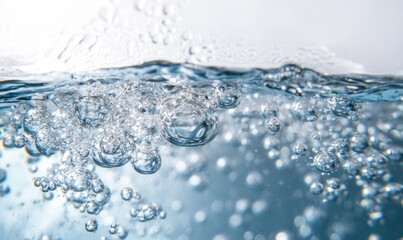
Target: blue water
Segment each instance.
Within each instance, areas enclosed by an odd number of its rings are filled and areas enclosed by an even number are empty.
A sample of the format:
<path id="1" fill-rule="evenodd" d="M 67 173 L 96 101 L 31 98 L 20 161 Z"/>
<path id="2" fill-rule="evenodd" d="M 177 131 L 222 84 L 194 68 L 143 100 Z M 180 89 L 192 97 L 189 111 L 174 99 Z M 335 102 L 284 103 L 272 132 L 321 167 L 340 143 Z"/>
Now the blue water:
<path id="1" fill-rule="evenodd" d="M 403 136 L 403 77 L 354 74 L 328 75 L 294 65 L 271 69 L 233 69 L 161 62 L 151 62 L 139 66 L 95 70 L 90 72 L 33 74 L 17 72 L 0 75 L 0 123 L 3 146 L 0 169 L 0 231 L 9 239 L 245 239 L 398 239 L 403 237 L 402 222 L 403 191 L 402 178 Z"/>

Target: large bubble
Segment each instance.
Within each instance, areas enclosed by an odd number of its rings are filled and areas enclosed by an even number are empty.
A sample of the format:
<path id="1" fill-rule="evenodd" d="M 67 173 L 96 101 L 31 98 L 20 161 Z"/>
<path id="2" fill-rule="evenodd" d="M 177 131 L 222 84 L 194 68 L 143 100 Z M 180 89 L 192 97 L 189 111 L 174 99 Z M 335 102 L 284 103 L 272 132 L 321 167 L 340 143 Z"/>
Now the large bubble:
<path id="1" fill-rule="evenodd" d="M 127 163 L 131 158 L 131 150 L 134 149 L 134 146 L 129 145 L 128 142 L 124 136 L 115 135 L 108 133 L 102 133 L 94 140 L 92 148 L 92 157 L 95 163 L 100 166 L 108 168 L 117 167 L 121 166 Z"/>
<path id="2" fill-rule="evenodd" d="M 140 173 L 145 174 L 151 174 L 156 172 L 160 169 L 161 165 L 161 158 L 159 154 L 158 150 L 147 147 L 146 147 L 137 151 L 136 156 L 132 161 L 132 165 L 135 170 Z"/>
<path id="3" fill-rule="evenodd" d="M 185 99 L 169 98 L 164 104 L 164 109 L 163 122 L 164 126 L 163 135 L 165 139 L 174 144 L 180 146 L 188 147 L 204 145 L 214 139 L 218 131 L 217 127 L 218 121 L 216 113 L 195 99 L 189 98 Z"/>

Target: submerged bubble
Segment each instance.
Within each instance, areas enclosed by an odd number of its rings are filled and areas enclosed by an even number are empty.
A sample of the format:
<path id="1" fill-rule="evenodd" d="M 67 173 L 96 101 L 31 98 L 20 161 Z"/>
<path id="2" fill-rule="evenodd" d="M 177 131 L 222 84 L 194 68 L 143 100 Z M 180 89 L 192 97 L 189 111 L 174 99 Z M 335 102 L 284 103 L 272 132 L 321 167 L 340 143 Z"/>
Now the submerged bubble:
<path id="1" fill-rule="evenodd" d="M 105 186 L 104 185 L 104 184 L 101 179 L 97 178 L 92 180 L 92 189 L 94 192 L 95 193 L 99 193 L 103 191 Z"/>
<path id="2" fill-rule="evenodd" d="M 357 134 L 353 134 L 350 138 L 350 141 L 351 149 L 356 152 L 360 153 L 364 151 L 364 150 L 368 145 L 368 138 L 366 135 L 362 134 L 361 134 L 355 133 Z"/>
<path id="3" fill-rule="evenodd" d="M 36 146 L 39 152 L 47 156 L 49 156 L 55 153 L 59 150 L 61 142 L 61 141 L 56 133 L 52 131 L 45 128 L 45 129 L 40 130 L 36 136 L 35 140 Z"/>
<path id="4" fill-rule="evenodd" d="M 22 148 L 26 145 L 25 144 L 27 141 L 26 137 L 24 135 L 18 134 L 13 137 L 13 145 L 17 148 Z"/>
<path id="5" fill-rule="evenodd" d="M 144 148 L 139 150 L 138 150 L 136 154 L 136 158 L 132 159 L 132 165 L 135 170 L 140 173 L 145 174 L 152 174 L 156 172 L 160 169 L 161 165 L 161 158 L 159 154 L 158 150 L 151 148 Z"/>
<path id="6" fill-rule="evenodd" d="M 141 222 L 144 222 L 152 220 L 158 216 L 160 211 L 161 211 L 160 206 L 154 203 L 144 203 L 146 204 L 141 204 L 137 207 L 137 211 L 136 216 L 137 220 Z"/>
<path id="7" fill-rule="evenodd" d="M 314 166 L 319 170 L 325 173 L 332 173 L 337 167 L 338 161 L 338 157 L 333 153 L 325 151 L 323 151 L 319 153 L 314 157 Z"/>
<path id="8" fill-rule="evenodd" d="M 339 97 L 334 97 L 329 99 L 328 98 L 328 103 L 334 115 L 344 117 L 352 117 L 353 120 L 357 120 L 357 116 L 353 112 L 359 111 L 358 110 L 362 107 L 356 103 L 356 102 L 352 100 Z"/>
<path id="9" fill-rule="evenodd" d="M 85 225 L 85 229 L 89 232 L 95 232 L 98 228 L 98 223 L 96 219 L 91 219 L 87 221 Z"/>
<path id="10" fill-rule="evenodd" d="M 234 108 L 239 105 L 241 98 L 241 91 L 239 87 L 237 85 L 233 84 L 221 84 L 216 87 L 217 96 L 217 101 L 218 105 L 220 108 L 229 109 Z"/>
<path id="11" fill-rule="evenodd" d="M 204 145 L 214 139 L 218 132 L 217 125 L 218 122 L 216 113 L 194 99 L 168 99 L 164 104 L 164 110 L 165 108 L 163 119 L 164 127 L 163 134 L 165 139 L 174 144 L 180 146 L 188 147 Z"/>
<path id="12" fill-rule="evenodd" d="M 314 105 L 313 101 L 307 100 L 303 100 L 293 104 L 291 109 L 292 109 L 293 114 L 301 121 L 304 122 L 312 122 L 317 120 L 318 119 L 318 115 L 315 104 Z"/>
<path id="13" fill-rule="evenodd" d="M 326 185 L 333 189 L 337 189 L 340 188 L 340 183 L 339 179 L 335 178 L 331 178 L 326 180 Z"/>
<path id="14" fill-rule="evenodd" d="M 128 231 L 124 228 L 122 226 L 118 226 L 117 231 L 117 233 L 116 233 L 120 240 L 121 239 L 125 239 L 128 235 Z"/>
<path id="15" fill-rule="evenodd" d="M 73 168 L 69 170 L 66 176 L 66 182 L 67 186 L 75 191 L 83 191 L 87 189 L 91 186 L 90 178 L 91 173 L 87 170 L 83 168 L 79 167 L 75 168 Z"/>
<path id="16" fill-rule="evenodd" d="M 296 143 L 293 148 L 294 153 L 300 156 L 302 156 L 306 154 L 307 151 L 307 147 L 308 148 L 306 144 L 299 142 L 300 143 Z"/>
<path id="17" fill-rule="evenodd" d="M 310 186 L 310 192 L 315 195 L 318 195 L 323 193 L 324 189 L 324 185 L 322 183 L 318 182 L 314 181 L 316 182 L 313 182 Z"/>
<path id="18" fill-rule="evenodd" d="M 130 201 L 128 200 L 132 199 L 134 192 L 132 188 L 130 187 L 126 187 L 122 189 L 120 195 L 121 193 L 121 198 L 126 201 Z"/>
<path id="19" fill-rule="evenodd" d="M 94 140 L 92 147 L 92 156 L 95 163 L 100 166 L 108 168 L 119 167 L 125 164 L 131 160 L 130 150 L 134 147 L 130 147 L 127 141 L 123 136 L 115 135 L 112 133 L 103 133 Z"/>
<path id="20" fill-rule="evenodd" d="M 339 138 L 334 141 L 333 141 L 331 145 L 328 149 L 328 151 L 335 153 L 339 153 L 341 155 L 345 155 L 350 149 L 349 144 L 347 139 L 341 138 Z"/>
<path id="21" fill-rule="evenodd" d="M 280 120 L 276 117 L 270 117 L 265 121 L 265 125 L 271 135 L 275 135 L 280 131 L 281 127 Z"/>
<path id="22" fill-rule="evenodd" d="M 14 147 L 13 138 L 13 136 L 11 135 L 7 135 L 3 137 L 3 146 L 7 148 L 11 148 Z"/>
<path id="23" fill-rule="evenodd" d="M 108 113 L 110 108 L 110 104 L 109 100 L 105 97 L 96 95 L 83 95 L 85 96 L 80 96 L 75 100 L 74 104 L 75 114 L 83 126 L 92 127 L 96 127 L 102 124 Z"/>
<path id="24" fill-rule="evenodd" d="M 112 223 L 110 226 L 109 233 L 112 235 L 116 234 L 119 226 L 117 223 Z"/>
<path id="25" fill-rule="evenodd" d="M 23 125 L 24 130 L 28 133 L 33 135 L 34 136 L 43 128 L 47 125 L 47 123 L 44 111 L 35 108 L 31 108 L 33 109 L 28 110 L 24 116 Z"/>

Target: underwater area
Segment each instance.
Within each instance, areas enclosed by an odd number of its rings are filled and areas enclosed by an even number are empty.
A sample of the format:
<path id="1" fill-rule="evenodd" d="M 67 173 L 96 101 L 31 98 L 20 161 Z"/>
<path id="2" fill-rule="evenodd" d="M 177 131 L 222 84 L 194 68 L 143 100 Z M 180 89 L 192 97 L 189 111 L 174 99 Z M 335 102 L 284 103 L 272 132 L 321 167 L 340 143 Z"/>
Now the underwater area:
<path id="1" fill-rule="evenodd" d="M 387 4 L 371 0 L 352 3 L 346 0 L 335 2 L 285 0 L 281 2 L 255 0 L 248 2 L 228 0 L 107 0 L 82 2 L 78 0 L 45 1 L 0 0 L 0 135 L 0 240 L 58 240 L 81 239 L 117 240 L 121 239 L 170 240 L 322 240 L 362 239 L 375 240 L 403 239 L 403 63 L 401 58 L 403 31 L 398 25 L 403 19 L 403 2 L 392 0 Z"/>
<path id="2" fill-rule="evenodd" d="M 108 238 L 151 239 L 341 239 L 385 236 L 389 239 L 398 239 L 402 233 L 400 226 L 403 200 L 402 168 L 403 77 L 349 74 L 343 75 L 325 75 L 293 64 L 274 69 L 257 69 L 243 70 L 206 67 L 165 62 L 152 62 L 139 66 L 116 69 L 101 69 L 90 73 L 39 75 L 24 76 L 20 79 L 4 80 L 1 85 L 1 117 L 3 152 L 1 173 L 2 219 L 1 227 L 8 239 L 69 239 L 74 236 Z M 40 81 L 47 78 L 58 78 L 52 81 Z"/>

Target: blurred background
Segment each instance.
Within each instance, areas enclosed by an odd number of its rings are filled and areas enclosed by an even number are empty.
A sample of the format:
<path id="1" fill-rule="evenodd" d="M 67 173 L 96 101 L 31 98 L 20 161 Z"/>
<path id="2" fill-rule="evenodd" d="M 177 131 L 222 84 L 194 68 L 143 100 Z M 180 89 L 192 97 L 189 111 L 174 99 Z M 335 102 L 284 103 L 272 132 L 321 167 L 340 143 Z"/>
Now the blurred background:
<path id="1" fill-rule="evenodd" d="M 403 28 L 399 26 L 403 21 L 403 2 L 399 0 L 380 1 L 372 0 L 359 0 L 352 2 L 347 0 L 333 1 L 308 0 L 304 1 L 292 0 L 279 1 L 275 0 L 254 0 L 250 1 L 232 0 L 215 1 L 211 0 L 174 0 L 170 1 L 158 0 L 90 0 L 86 1 L 72 0 L 42 1 L 0 0 L 0 66 L 4 69 L 17 68 L 42 72 L 57 70 L 71 71 L 108 67 L 136 65 L 146 61 L 163 59 L 176 62 L 189 62 L 202 64 L 241 67 L 275 67 L 291 62 L 329 73 L 352 72 L 383 74 L 403 74 Z"/>

